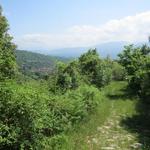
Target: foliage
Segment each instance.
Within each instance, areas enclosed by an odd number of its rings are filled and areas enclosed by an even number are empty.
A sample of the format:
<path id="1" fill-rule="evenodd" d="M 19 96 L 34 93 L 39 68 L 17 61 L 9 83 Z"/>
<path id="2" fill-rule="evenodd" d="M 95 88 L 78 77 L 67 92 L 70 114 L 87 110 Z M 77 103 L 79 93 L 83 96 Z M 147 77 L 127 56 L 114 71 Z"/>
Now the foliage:
<path id="1" fill-rule="evenodd" d="M 141 47 L 135 47 L 132 45 L 128 46 L 126 46 L 125 49 L 122 54 L 119 55 L 120 59 L 119 62 L 124 66 L 127 71 L 128 75 L 128 78 L 130 90 L 142 97 L 146 103 L 149 98 L 150 92 L 149 82 L 150 83 L 149 75 L 150 69 L 150 49 L 148 46 L 144 45 Z"/>
<path id="2" fill-rule="evenodd" d="M 125 80 L 126 76 L 126 72 L 125 68 L 116 61 L 114 61 L 112 65 L 112 72 L 113 80 L 120 81 L 121 81 Z"/>
<path id="3" fill-rule="evenodd" d="M 49 82 L 49 90 L 54 93 L 59 92 L 59 93 L 63 93 L 70 89 L 75 89 L 79 86 L 80 76 L 78 70 L 76 61 L 72 62 L 68 64 L 65 64 L 61 62 L 60 61 L 57 65 L 57 68 L 55 72 L 52 72 L 54 73 L 50 75 Z"/>
<path id="4" fill-rule="evenodd" d="M 2 14 L 2 10 L 0 6 L 0 80 L 8 79 L 12 78 L 15 74 L 15 70 L 16 66 L 14 51 L 15 51 L 16 47 L 11 41 L 12 41 L 12 37 L 8 34 L 8 30 L 9 28 L 8 23 L 6 19 Z"/>
<path id="5" fill-rule="evenodd" d="M 122 54 L 119 54 L 119 58 L 120 58 L 119 62 L 124 66 L 128 73 L 128 75 L 134 75 L 134 73 L 140 69 L 144 69 L 146 66 L 149 58 L 150 48 L 148 46 L 144 45 L 141 47 L 135 47 L 132 45 L 128 45 L 130 46 L 125 46 L 125 48 Z"/>
<path id="6" fill-rule="evenodd" d="M 96 67 L 99 63 L 100 61 L 99 56 L 96 50 L 97 49 L 91 49 L 86 53 L 84 54 L 79 57 L 79 65 L 81 70 L 81 74 L 86 75 L 91 77 L 95 75 L 96 71 Z"/>
<path id="7" fill-rule="evenodd" d="M 96 67 L 96 75 L 92 78 L 94 78 L 93 83 L 99 88 L 103 87 L 111 82 L 112 78 L 112 64 L 111 64 L 112 62 L 106 59 L 107 60 L 102 60 Z"/>
<path id="8" fill-rule="evenodd" d="M 48 100 L 49 119 L 48 123 L 46 120 L 46 123 L 47 127 L 43 130 L 45 131 L 44 134 L 51 136 L 57 134 L 61 132 L 67 131 L 73 125 L 79 122 L 85 118 L 86 118 L 89 113 L 92 112 L 97 105 L 98 103 L 98 96 L 97 96 L 99 92 L 96 88 L 92 87 L 84 86 L 83 87 L 79 87 L 78 89 L 71 91 L 69 91 L 63 95 L 58 96 L 54 96 L 49 102 Z"/>
<path id="9" fill-rule="evenodd" d="M 84 76 L 84 81 L 89 84 L 92 84 L 99 88 L 105 86 L 103 85 L 107 85 L 111 79 L 111 60 L 109 61 L 108 59 L 104 60 L 100 59 L 100 58 L 96 50 L 97 49 L 91 49 L 86 53 L 84 54 L 79 57 L 79 65 L 80 71 L 82 76 Z"/>
<path id="10" fill-rule="evenodd" d="M 108 59 L 104 60 L 99 58 L 99 56 L 96 50 L 97 49 L 90 49 L 88 52 L 82 55 L 76 60 L 67 64 L 59 63 L 55 72 L 51 75 L 49 79 L 49 83 L 50 91 L 54 92 L 56 93 L 57 91 L 61 92 L 65 92 L 69 89 L 75 89 L 84 83 L 89 85 L 93 85 L 99 88 L 100 88 L 106 85 L 111 81 L 112 77 L 112 61 Z"/>
<path id="11" fill-rule="evenodd" d="M 0 92 L 0 115 L 1 113 L 0 120 L 0 133 L 1 131 L 0 138 L 0 149 L 19 149 L 23 148 L 26 149 L 30 147 L 35 141 L 36 137 L 35 126 L 33 121 L 34 115 L 33 111 L 31 106 L 27 106 L 23 97 L 21 97 L 14 99 L 12 90 L 8 87 L 6 83 L 1 83 Z"/>
<path id="12" fill-rule="evenodd" d="M 86 53 L 84 54 L 79 57 L 79 66 L 81 75 L 85 78 L 83 79 L 86 82 L 84 83 L 91 84 L 92 84 L 99 88 L 100 88 L 106 85 L 110 82 L 112 77 L 111 75 L 112 71 L 111 66 L 112 61 L 109 59 L 100 59 L 100 58 L 96 50 L 97 49 L 91 49 Z"/>
<path id="13" fill-rule="evenodd" d="M 140 89 L 139 93 L 145 103 L 150 104 L 150 99 L 149 101 L 150 95 L 150 57 L 147 57 L 147 61 L 148 60 L 144 69 L 145 70 L 138 70 L 140 71 L 136 72 L 137 77 L 138 75 L 138 79 L 136 83 L 140 85 L 137 85 L 141 88 Z"/>

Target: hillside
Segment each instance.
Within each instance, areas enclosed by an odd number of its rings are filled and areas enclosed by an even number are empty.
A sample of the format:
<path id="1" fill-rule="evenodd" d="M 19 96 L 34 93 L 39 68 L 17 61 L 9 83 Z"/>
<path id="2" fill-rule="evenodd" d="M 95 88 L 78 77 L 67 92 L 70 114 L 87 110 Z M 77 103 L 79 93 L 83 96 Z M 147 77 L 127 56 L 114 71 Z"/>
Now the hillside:
<path id="1" fill-rule="evenodd" d="M 21 50 L 17 50 L 16 53 L 16 57 L 17 63 L 19 67 L 19 69 L 23 74 L 36 78 L 38 76 L 44 76 L 51 72 L 54 68 L 58 60 L 59 61 L 67 62 L 70 59 L 66 59 L 59 57 L 50 56 L 37 53 Z"/>

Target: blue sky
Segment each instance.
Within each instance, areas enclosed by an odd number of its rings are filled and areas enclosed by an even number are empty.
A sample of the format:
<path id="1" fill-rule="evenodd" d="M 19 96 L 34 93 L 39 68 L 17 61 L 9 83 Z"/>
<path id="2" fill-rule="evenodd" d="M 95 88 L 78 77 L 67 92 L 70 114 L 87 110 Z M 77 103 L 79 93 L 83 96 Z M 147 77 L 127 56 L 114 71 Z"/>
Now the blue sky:
<path id="1" fill-rule="evenodd" d="M 123 40 L 140 41 L 145 40 L 147 35 L 150 33 L 150 0 L 84 0 L 20 0 L 0 0 L 0 4 L 2 5 L 4 12 L 9 22 L 10 26 L 10 33 L 14 36 L 14 40 L 18 45 L 19 48 L 24 49 L 50 49 L 64 47 L 71 47 L 86 46 L 98 44 L 104 42 Z M 127 36 L 130 32 L 131 36 Z M 139 36 L 143 36 L 140 39 Z"/>

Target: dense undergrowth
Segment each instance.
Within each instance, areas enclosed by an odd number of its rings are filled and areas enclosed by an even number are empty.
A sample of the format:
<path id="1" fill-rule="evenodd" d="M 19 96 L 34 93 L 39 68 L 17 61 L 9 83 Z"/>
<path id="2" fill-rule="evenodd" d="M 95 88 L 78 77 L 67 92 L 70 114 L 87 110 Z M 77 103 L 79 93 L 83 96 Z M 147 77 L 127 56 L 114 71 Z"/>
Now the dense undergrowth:
<path id="1" fill-rule="evenodd" d="M 20 147 L 27 149 L 29 147 L 34 149 L 36 148 L 40 149 L 40 147 L 44 149 L 48 146 L 48 147 L 53 149 L 60 142 L 56 143 L 59 139 L 63 139 L 61 135 L 70 129 L 76 124 L 85 119 L 88 115 L 94 111 L 99 102 L 100 92 L 96 88 L 89 86 L 85 85 L 81 86 L 75 90 L 68 92 L 62 95 L 54 95 L 50 94 L 46 93 L 46 87 L 44 83 L 38 83 L 34 81 L 32 82 L 21 85 L 17 84 L 13 81 L 7 83 L 7 86 L 5 84 L 5 89 L 1 90 L 1 97 L 4 97 L 1 100 L 1 114 L 3 114 L 1 117 L 2 124 L 1 125 L 1 130 L 3 134 L 1 137 L 1 149 L 8 148 L 18 149 Z M 6 88 L 9 87 L 9 89 Z"/>

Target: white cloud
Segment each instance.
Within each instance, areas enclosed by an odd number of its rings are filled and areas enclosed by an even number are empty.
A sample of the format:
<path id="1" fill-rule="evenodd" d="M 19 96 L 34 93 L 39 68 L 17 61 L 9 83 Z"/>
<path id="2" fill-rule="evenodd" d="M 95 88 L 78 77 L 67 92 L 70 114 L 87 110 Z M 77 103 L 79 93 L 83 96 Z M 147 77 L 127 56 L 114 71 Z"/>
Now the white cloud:
<path id="1" fill-rule="evenodd" d="M 146 12 L 144 12 L 133 16 L 129 16 L 119 20 L 112 20 L 100 26 L 90 26 L 86 25 L 80 26 L 74 26 L 66 30 L 67 31 L 63 34 L 27 34 L 25 35 L 19 40 L 16 39 L 16 43 L 22 48 L 28 48 L 28 49 L 32 48 L 39 49 L 43 48 L 44 49 L 48 49 L 64 47 L 70 47 L 85 46 L 89 46 L 102 43 L 102 42 L 117 41 L 128 41 L 132 42 L 137 41 L 147 41 L 147 38 L 150 34 L 150 11 Z"/>

